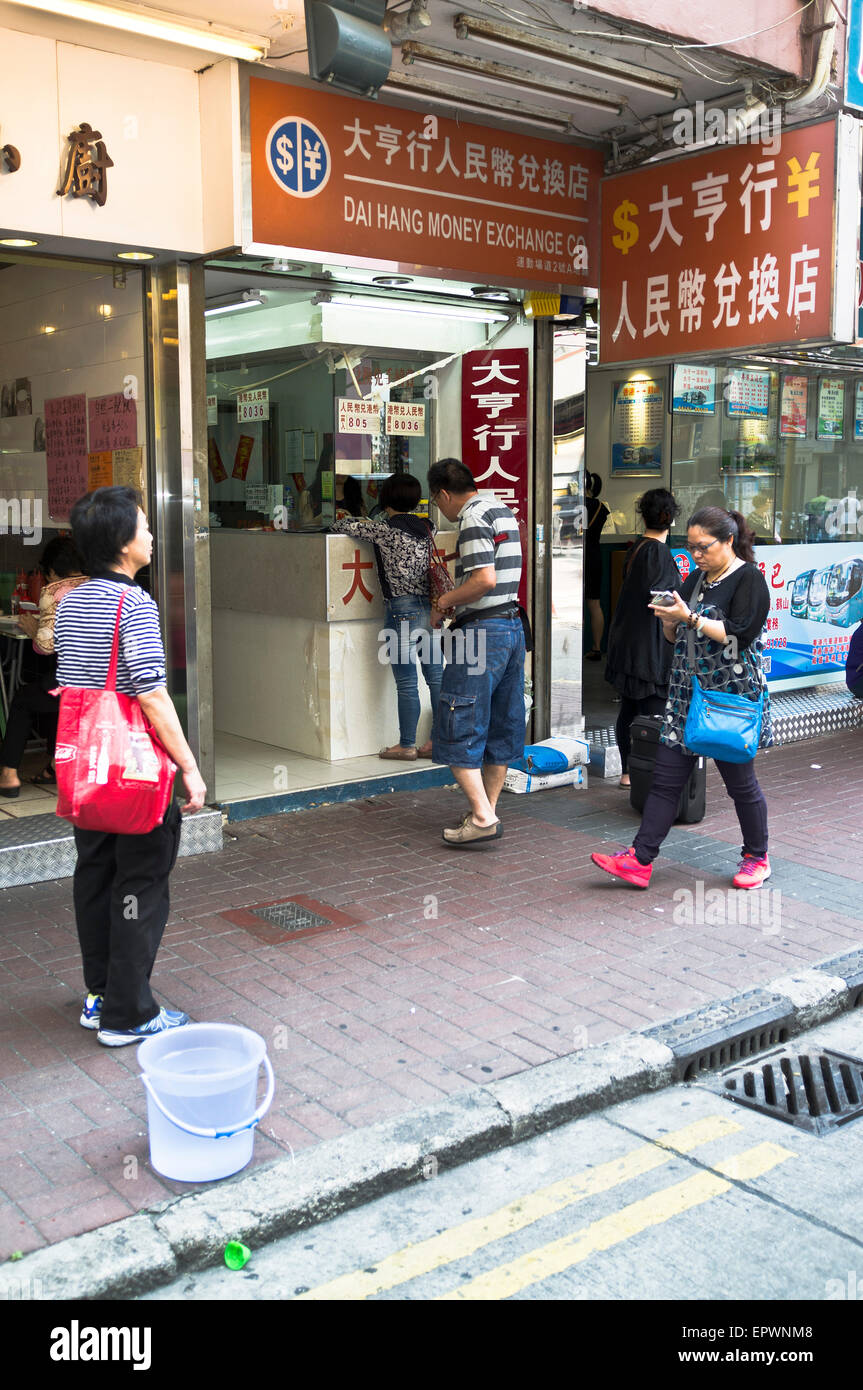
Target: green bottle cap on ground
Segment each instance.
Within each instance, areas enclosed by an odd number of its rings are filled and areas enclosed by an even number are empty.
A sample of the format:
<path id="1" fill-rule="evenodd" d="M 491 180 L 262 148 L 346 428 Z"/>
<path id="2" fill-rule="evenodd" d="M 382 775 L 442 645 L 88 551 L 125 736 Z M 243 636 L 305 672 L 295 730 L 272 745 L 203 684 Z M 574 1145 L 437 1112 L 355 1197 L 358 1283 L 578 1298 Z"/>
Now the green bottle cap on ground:
<path id="1" fill-rule="evenodd" d="M 224 1255 L 225 1263 L 229 1269 L 236 1270 L 242 1269 L 250 1259 L 251 1253 L 249 1248 L 239 1242 L 230 1242 L 226 1245 Z"/>

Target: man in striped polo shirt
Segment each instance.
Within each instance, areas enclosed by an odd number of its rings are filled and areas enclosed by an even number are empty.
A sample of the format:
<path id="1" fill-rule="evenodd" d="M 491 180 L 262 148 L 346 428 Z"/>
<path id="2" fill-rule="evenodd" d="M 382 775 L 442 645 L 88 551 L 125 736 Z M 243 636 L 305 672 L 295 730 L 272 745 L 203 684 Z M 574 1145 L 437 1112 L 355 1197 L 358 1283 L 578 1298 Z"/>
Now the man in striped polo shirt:
<path id="1" fill-rule="evenodd" d="M 495 810 L 509 763 L 523 755 L 525 724 L 524 689 L 525 641 L 517 599 L 522 562 L 518 525 L 512 511 L 492 495 L 480 496 L 470 471 L 461 461 L 450 458 L 436 462 L 429 470 L 429 495 L 449 522 L 459 522 L 456 562 L 456 587 L 434 603 L 439 612 L 455 609 L 455 629 L 474 629 L 475 642 L 457 644 L 448 656 L 433 731 L 433 760 L 450 765 L 455 779 L 469 801 L 469 809 L 458 827 L 443 829 L 443 841 L 455 848 L 480 848 L 500 838 L 503 829 Z"/>

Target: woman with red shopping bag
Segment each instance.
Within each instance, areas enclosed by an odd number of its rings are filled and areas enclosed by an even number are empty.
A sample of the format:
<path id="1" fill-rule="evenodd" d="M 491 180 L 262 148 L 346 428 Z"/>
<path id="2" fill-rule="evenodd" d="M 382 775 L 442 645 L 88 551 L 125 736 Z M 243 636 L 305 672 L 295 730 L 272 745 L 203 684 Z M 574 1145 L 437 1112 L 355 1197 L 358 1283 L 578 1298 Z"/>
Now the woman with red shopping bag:
<path id="1" fill-rule="evenodd" d="M 135 582 L 135 575 L 150 562 L 153 542 L 138 494 L 129 487 L 99 487 L 76 502 L 70 517 L 73 539 L 90 580 L 62 600 L 54 623 L 61 705 L 55 761 L 59 795 L 58 812 L 73 821 L 78 858 L 73 883 L 73 898 L 87 995 L 79 1022 L 107 1046 L 125 1046 L 189 1022 L 187 1014 L 158 1006 L 150 989 L 150 977 L 169 913 L 169 878 L 179 847 L 181 813 L 201 809 L 207 792 L 166 688 L 165 660 L 156 604 Z M 174 763 L 181 771 L 188 799 L 180 809 L 171 794 Z"/>

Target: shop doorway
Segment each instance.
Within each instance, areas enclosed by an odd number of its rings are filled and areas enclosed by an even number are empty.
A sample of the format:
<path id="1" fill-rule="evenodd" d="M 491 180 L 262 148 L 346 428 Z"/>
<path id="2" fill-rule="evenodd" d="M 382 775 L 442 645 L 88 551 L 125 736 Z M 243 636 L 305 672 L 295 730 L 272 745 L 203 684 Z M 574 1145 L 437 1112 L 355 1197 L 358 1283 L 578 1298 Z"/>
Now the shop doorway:
<path id="1" fill-rule="evenodd" d="M 461 355 L 509 329 L 517 310 L 466 300 L 464 289 L 430 281 L 415 298 L 316 275 L 289 277 L 219 266 L 206 271 L 208 478 L 212 589 L 215 800 L 234 807 L 275 797 L 274 810 L 295 795 L 308 801 L 342 797 L 346 785 L 380 791 L 381 779 L 449 777 L 429 762 L 382 761 L 378 751 L 398 741 L 396 689 L 385 655 L 384 609 L 370 536 L 330 534 L 333 521 L 381 521 L 381 484 L 394 474 L 410 474 L 422 484 L 417 514 L 428 518 L 427 471 L 435 456 L 460 455 Z M 421 675 L 417 747 L 431 734 L 431 707 Z M 438 550 L 454 550 L 453 532 L 439 531 Z"/>

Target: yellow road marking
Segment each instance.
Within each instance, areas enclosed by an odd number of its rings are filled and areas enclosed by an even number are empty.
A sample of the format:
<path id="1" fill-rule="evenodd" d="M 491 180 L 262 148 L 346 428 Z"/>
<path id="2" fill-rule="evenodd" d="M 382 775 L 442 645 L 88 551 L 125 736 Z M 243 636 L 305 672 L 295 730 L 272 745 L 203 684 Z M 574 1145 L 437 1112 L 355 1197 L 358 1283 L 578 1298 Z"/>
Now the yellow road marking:
<path id="1" fill-rule="evenodd" d="M 362 1300 L 472 1254 L 483 1247 L 527 1227 L 542 1218 L 661 1167 L 678 1154 L 687 1153 L 704 1144 L 740 1132 L 742 1125 L 725 1116 L 709 1116 L 642 1146 L 628 1154 L 524 1196 L 483 1217 L 464 1222 L 436 1236 L 407 1247 L 377 1262 L 373 1273 L 355 1270 L 298 1296 L 298 1300 Z"/>
<path id="2" fill-rule="evenodd" d="M 732 1185 L 725 1177 L 742 1180 L 763 1175 L 794 1154 L 776 1144 L 764 1143 L 714 1165 L 716 1172 L 704 1172 L 628 1205 L 574 1233 L 561 1238 L 483 1274 L 442 1296 L 436 1301 L 477 1300 L 502 1300 L 581 1263 L 594 1253 L 605 1250 L 730 1190 Z"/>

